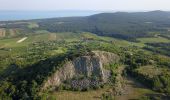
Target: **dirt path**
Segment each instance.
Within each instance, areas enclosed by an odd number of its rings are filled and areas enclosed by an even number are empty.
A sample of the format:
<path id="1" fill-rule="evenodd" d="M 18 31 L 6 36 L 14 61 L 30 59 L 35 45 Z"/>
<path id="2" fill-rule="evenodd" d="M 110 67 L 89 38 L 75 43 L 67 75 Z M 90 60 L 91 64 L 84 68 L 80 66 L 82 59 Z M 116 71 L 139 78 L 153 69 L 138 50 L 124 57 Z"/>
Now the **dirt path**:
<path id="1" fill-rule="evenodd" d="M 20 43 L 26 40 L 28 37 L 25 37 L 17 41 L 17 43 Z"/>

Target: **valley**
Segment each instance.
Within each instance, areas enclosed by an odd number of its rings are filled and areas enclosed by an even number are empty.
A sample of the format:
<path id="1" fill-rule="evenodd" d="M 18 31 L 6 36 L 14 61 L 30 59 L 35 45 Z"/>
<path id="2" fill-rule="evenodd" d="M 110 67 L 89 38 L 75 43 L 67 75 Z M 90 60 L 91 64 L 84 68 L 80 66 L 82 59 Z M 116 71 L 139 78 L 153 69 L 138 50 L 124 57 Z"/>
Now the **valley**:
<path id="1" fill-rule="evenodd" d="M 168 100 L 170 95 L 170 40 L 169 38 L 170 34 L 166 27 L 170 27 L 169 22 L 166 17 L 170 15 L 170 12 L 154 11 L 153 12 L 129 13 L 122 12 L 112 13 L 105 13 L 82 17 L 71 17 L 61 18 L 43 19 L 20 21 L 4 21 L 0 22 L 0 99 L 5 100 L 79 100 L 80 98 L 83 100 Z"/>

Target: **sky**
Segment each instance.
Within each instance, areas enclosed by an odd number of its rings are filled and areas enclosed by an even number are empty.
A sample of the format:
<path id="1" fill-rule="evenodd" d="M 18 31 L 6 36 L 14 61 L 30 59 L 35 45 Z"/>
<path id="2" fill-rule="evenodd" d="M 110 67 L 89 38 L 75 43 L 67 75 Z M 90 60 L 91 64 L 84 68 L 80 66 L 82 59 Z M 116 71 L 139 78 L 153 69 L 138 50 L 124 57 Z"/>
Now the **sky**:
<path id="1" fill-rule="evenodd" d="M 45 11 L 64 10 L 85 10 L 102 11 L 146 11 L 157 10 L 161 10 L 170 11 L 170 0 L 0 0 L 0 10 L 22 10 L 41 11 Z"/>

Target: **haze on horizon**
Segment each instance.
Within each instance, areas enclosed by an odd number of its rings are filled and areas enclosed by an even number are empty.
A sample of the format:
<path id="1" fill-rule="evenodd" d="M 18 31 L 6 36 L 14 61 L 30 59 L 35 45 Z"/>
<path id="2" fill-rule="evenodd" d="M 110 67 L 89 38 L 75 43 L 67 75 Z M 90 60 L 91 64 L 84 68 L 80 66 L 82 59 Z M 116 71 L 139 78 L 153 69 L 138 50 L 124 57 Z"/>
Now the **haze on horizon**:
<path id="1" fill-rule="evenodd" d="M 170 0 L 0 0 L 0 10 L 4 10 L 21 11 L 29 10 L 32 11 L 46 11 L 65 10 L 85 10 L 102 11 L 144 11 L 159 10 L 170 11 L 170 5 L 169 7 L 170 1 Z"/>

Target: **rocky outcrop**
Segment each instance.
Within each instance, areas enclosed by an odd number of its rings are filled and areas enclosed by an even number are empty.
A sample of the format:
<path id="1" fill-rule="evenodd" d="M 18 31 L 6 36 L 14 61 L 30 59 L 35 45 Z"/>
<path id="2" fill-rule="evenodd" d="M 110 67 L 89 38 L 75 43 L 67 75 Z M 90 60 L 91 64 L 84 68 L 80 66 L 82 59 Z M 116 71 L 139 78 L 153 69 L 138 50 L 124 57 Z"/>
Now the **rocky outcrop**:
<path id="1" fill-rule="evenodd" d="M 72 80 L 70 83 L 72 88 L 76 90 L 77 88 L 77 90 L 81 90 L 89 88 L 95 88 L 101 85 L 103 83 L 97 80 L 93 79 L 83 78 L 85 79 L 77 80 Z"/>
<path id="2" fill-rule="evenodd" d="M 73 59 L 73 64 L 75 68 L 75 71 L 76 75 L 81 75 L 79 76 L 83 75 L 89 77 L 93 75 L 98 77 L 102 77 L 103 73 L 102 66 L 102 64 L 99 57 L 95 56 L 81 56 L 83 57 L 79 57 L 74 60 Z"/>
<path id="3" fill-rule="evenodd" d="M 102 81 L 103 83 L 107 82 L 108 78 L 110 75 L 110 71 L 107 70 L 103 68 L 103 64 L 104 65 L 114 62 L 118 62 L 119 60 L 119 56 L 113 53 L 102 51 L 93 51 L 94 55 L 92 56 L 82 56 L 75 59 L 64 64 L 64 66 L 57 71 L 50 77 L 48 79 L 44 84 L 43 87 L 43 89 L 46 89 L 48 87 L 54 87 L 58 86 L 63 82 L 66 80 L 69 80 L 75 77 L 83 76 L 86 77 L 96 77 Z M 86 83 L 94 83 L 90 81 Z M 79 82 L 76 83 L 79 84 Z M 74 80 L 73 83 L 75 82 Z M 82 82 L 84 82 L 83 80 Z"/>
<path id="4" fill-rule="evenodd" d="M 100 58 L 101 62 L 103 65 L 107 65 L 108 63 L 115 62 L 119 62 L 120 58 L 119 60 L 119 56 L 113 53 L 102 51 L 92 51 L 94 52 L 96 56 Z"/>
<path id="5" fill-rule="evenodd" d="M 48 87 L 52 87 L 50 86 L 54 87 L 58 86 L 65 80 L 73 78 L 73 77 L 75 74 L 75 69 L 73 64 L 70 60 L 70 62 L 68 62 L 65 64 L 64 65 L 63 67 L 62 67 L 57 71 L 50 77 L 48 79 L 43 86 L 43 89 L 46 89 Z"/>

